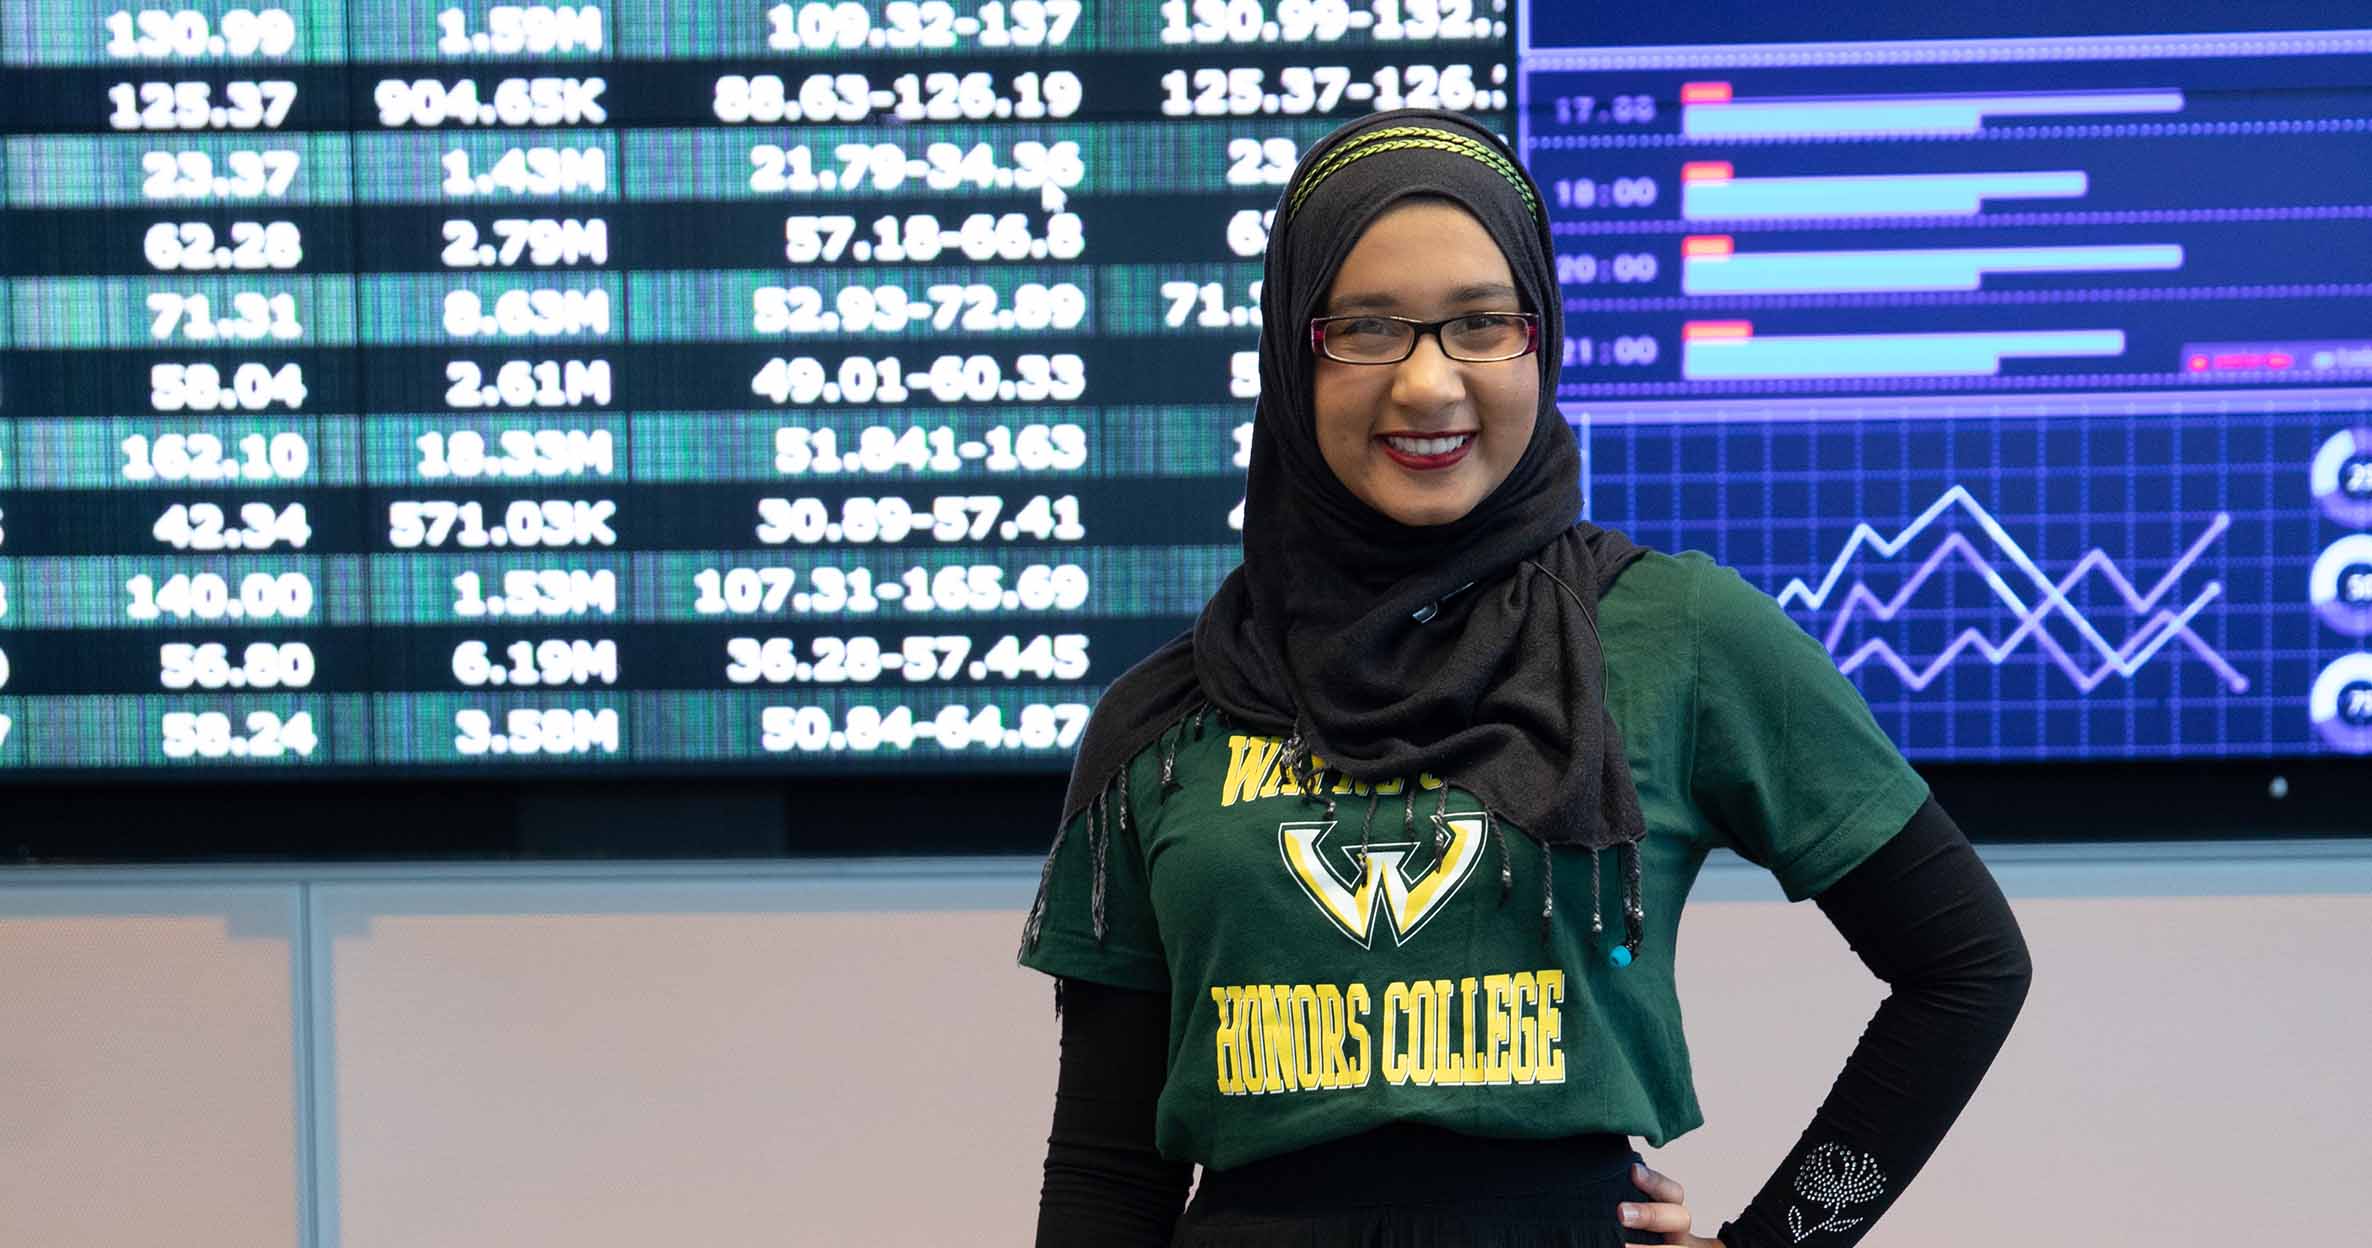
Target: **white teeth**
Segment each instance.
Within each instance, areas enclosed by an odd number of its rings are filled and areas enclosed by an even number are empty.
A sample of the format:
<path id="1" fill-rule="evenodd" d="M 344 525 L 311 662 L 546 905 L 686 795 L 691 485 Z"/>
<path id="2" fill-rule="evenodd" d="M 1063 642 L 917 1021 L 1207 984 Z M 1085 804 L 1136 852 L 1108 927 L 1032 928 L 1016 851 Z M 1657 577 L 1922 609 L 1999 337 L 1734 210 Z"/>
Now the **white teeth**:
<path id="1" fill-rule="evenodd" d="M 1472 435 L 1460 435 L 1437 438 L 1418 438 L 1388 435 L 1385 440 L 1395 449 L 1407 454 L 1418 456 L 1436 456 L 1449 453 L 1471 441 Z"/>

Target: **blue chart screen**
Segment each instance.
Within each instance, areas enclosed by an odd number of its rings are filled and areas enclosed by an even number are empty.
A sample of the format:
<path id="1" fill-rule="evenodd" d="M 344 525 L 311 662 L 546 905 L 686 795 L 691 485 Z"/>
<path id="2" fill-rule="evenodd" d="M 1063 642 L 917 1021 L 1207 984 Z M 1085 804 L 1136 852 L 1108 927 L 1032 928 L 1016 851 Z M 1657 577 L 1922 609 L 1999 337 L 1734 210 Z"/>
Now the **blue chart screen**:
<path id="1" fill-rule="evenodd" d="M 1708 550 L 1768 592 L 1830 650 L 1910 756 L 1975 761 L 2372 753 L 2372 30 L 2339 5 L 2151 6 L 2146 30 L 2101 6 L 1989 4 L 1935 16 L 1783 2 L 1745 6 L 1536 6 L 1520 51 L 1520 142 L 1552 205 L 1567 318 L 1560 403 L 1584 444 L 1590 515 L 1658 548 Z"/>

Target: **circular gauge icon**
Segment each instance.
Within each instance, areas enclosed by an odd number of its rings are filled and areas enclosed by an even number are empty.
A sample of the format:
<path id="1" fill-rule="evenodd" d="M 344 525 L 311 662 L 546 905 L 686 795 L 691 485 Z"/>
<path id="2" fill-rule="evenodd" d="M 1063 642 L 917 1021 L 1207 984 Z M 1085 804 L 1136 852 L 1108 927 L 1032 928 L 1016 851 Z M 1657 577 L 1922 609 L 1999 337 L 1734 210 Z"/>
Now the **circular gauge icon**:
<path id="1" fill-rule="evenodd" d="M 2320 672 L 2309 694 L 2309 719 L 2328 742 L 2347 753 L 2372 753 L 2372 653 L 2358 652 L 2341 656 Z"/>
<path id="2" fill-rule="evenodd" d="M 2327 625 L 2351 638 L 2372 635 L 2372 534 L 2351 534 L 2336 541 L 2318 557 L 2310 573 L 2309 600 Z"/>
<path id="3" fill-rule="evenodd" d="M 2315 499 L 2331 519 L 2351 527 L 2372 528 L 2372 427 L 2357 427 L 2340 430 L 2321 446 L 2310 467 L 2310 486 Z"/>

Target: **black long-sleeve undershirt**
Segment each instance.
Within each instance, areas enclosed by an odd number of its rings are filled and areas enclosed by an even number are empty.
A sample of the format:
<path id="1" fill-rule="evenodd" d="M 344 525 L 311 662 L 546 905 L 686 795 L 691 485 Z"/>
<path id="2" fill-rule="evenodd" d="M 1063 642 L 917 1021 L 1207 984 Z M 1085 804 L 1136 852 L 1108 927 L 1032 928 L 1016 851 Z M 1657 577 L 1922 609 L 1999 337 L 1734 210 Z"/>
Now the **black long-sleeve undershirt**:
<path id="1" fill-rule="evenodd" d="M 1800 1226 L 1830 1225 L 1821 1245 L 1856 1244 L 1926 1163 L 1988 1069 L 2024 1000 L 2032 971 L 2025 943 L 2005 898 L 1961 831 L 1931 798 L 1895 837 L 1814 900 L 1872 972 L 1892 987 L 1800 1141 L 1737 1220 L 1723 1225 L 1719 1236 L 1729 1248 L 1792 1248 L 1791 1207 Z M 1167 1245 L 1184 1201 L 1192 1166 L 1162 1159 L 1153 1147 L 1154 1119 L 1168 1043 L 1168 1002 L 1162 995 L 1065 980 L 1061 1061 L 1036 1240 L 1038 1247 Z M 1882 1192 L 1828 1207 L 1811 1202 L 1798 1187 L 1809 1161 L 1818 1172 L 1844 1156 L 1857 1176 L 1882 1178 Z"/>
<path id="2" fill-rule="evenodd" d="M 1080 980 L 1063 980 L 1059 987 L 1062 1001 L 1061 1062 L 1044 1174 L 1036 1243 L 1042 1248 L 1168 1244 L 1190 1183 L 1192 1164 L 1162 1159 L 1154 1147 L 1155 1108 L 1164 1083 L 1170 1007 L 1165 994 L 1110 987 Z"/>

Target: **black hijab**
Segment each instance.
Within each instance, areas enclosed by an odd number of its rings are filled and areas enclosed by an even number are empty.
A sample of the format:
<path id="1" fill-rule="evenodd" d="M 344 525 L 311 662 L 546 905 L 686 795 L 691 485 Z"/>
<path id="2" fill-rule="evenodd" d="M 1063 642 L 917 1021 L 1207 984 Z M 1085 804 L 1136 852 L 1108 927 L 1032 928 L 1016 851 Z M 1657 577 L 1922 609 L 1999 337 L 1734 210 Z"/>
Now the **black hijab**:
<path id="1" fill-rule="evenodd" d="M 1201 731 L 1208 712 L 1287 738 L 1278 760 L 1309 801 L 1324 801 L 1339 776 L 1372 783 L 1427 771 L 1476 796 L 1499 837 L 1503 897 L 1508 884 L 1504 824 L 1542 844 L 1545 878 L 1550 845 L 1578 845 L 1596 851 L 1624 849 L 1626 940 L 1612 958 L 1625 965 L 1640 943 L 1637 845 L 1645 830 L 1618 730 L 1606 709 L 1595 617 L 1598 597 L 1642 550 L 1618 534 L 1580 521 L 1579 451 L 1554 401 L 1563 328 L 1550 234 L 1538 190 L 1506 144 L 1458 113 L 1401 109 L 1367 116 L 1335 130 L 1301 158 L 1273 219 L 1264 276 L 1258 400 L 1245 505 L 1244 560 L 1213 595 L 1193 629 L 1161 647 L 1107 689 L 1081 741 L 1057 833 L 1085 810 L 1095 869 L 1094 928 L 1103 937 L 1104 860 L 1112 818 L 1128 821 L 1127 762 L 1152 743 L 1163 741 L 1163 798 L 1173 786 L 1175 735 Z M 1348 253 L 1377 216 L 1412 196 L 1449 199 L 1471 213 L 1500 247 L 1527 310 L 1540 314 L 1539 399 L 1530 441 L 1508 477 L 1464 517 L 1440 526 L 1405 526 L 1358 500 L 1323 460 L 1316 437 L 1308 327 Z M 1023 943 L 1036 943 L 1053 863 L 1051 851 Z M 1544 877 L 1543 932 L 1554 903 Z"/>

